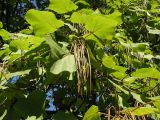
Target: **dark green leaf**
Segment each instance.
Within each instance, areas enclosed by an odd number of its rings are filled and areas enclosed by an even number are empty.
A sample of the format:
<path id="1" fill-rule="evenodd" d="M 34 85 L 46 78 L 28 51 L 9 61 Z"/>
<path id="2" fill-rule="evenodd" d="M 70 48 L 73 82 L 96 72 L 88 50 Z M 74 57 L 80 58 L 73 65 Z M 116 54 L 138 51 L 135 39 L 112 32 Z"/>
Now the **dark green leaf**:
<path id="1" fill-rule="evenodd" d="M 60 111 L 56 113 L 53 117 L 54 120 L 77 120 L 77 118 L 72 114 L 68 112 L 66 112 Z"/>

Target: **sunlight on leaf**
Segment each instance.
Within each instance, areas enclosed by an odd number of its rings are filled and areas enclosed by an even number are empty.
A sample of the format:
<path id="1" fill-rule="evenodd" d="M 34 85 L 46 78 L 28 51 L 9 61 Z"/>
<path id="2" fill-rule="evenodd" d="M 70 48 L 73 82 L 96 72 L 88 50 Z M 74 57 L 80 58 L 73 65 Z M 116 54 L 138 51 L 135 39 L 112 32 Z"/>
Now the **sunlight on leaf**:
<path id="1" fill-rule="evenodd" d="M 125 109 L 121 112 L 125 114 L 130 114 L 140 116 L 151 114 L 159 111 L 155 108 L 143 107 L 131 107 L 126 109 Z"/>
<path id="2" fill-rule="evenodd" d="M 7 110 L 5 110 L 3 114 L 3 115 L 0 116 L 0 120 L 4 120 L 3 119 L 6 115 L 7 114 Z"/>
<path id="3" fill-rule="evenodd" d="M 27 119 L 25 120 L 42 120 L 43 118 L 43 116 L 38 117 L 38 118 L 35 116 L 30 116 L 32 117 L 27 117 Z"/>
<path id="4" fill-rule="evenodd" d="M 3 23 L 1 21 L 0 23 L 0 28 L 4 27 L 3 26 Z"/>
<path id="5" fill-rule="evenodd" d="M 53 13 L 52 12 L 44 11 L 40 11 L 32 9 L 28 11 L 27 12 L 25 16 L 26 19 L 29 24 L 31 24 L 31 25 L 33 28 L 35 34 L 41 36 L 47 34 L 52 33 L 65 24 L 62 21 L 58 20 L 57 19 Z"/>
<path id="6" fill-rule="evenodd" d="M 137 70 L 131 74 L 133 77 L 144 78 L 155 78 L 160 79 L 160 73 L 157 69 L 153 68 L 142 68 Z"/>
<path id="7" fill-rule="evenodd" d="M 101 120 L 99 111 L 97 106 L 93 105 L 92 105 L 85 114 L 83 120 Z"/>
<path id="8" fill-rule="evenodd" d="M 5 39 L 5 41 L 10 39 L 9 32 L 3 29 L 0 29 L 0 36 L 1 36 L 4 41 Z"/>
<path id="9" fill-rule="evenodd" d="M 136 93 L 131 92 L 130 94 L 132 95 L 134 99 L 135 99 L 139 102 L 144 104 L 146 103 L 142 100 L 141 95 L 140 95 Z"/>
<path id="10" fill-rule="evenodd" d="M 70 73 L 71 74 L 76 71 L 76 65 L 74 55 L 68 55 L 59 60 L 55 62 L 52 66 L 50 70 L 51 73 L 56 74 L 60 74 L 62 72 L 66 71 Z"/>
<path id="11" fill-rule="evenodd" d="M 78 7 L 78 6 L 74 4 L 71 0 L 51 0 L 50 2 L 49 9 L 54 11 L 60 14 L 66 13 L 77 9 Z"/>

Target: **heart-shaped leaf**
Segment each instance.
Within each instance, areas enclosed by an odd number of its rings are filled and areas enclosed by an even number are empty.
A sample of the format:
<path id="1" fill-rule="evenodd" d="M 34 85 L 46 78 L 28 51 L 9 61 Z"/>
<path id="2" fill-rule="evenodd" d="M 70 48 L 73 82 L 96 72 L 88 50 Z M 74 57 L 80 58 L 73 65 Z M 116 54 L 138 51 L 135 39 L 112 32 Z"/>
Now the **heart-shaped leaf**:
<path id="1" fill-rule="evenodd" d="M 33 30 L 35 34 L 40 36 L 51 33 L 55 31 L 59 28 L 65 24 L 62 21 L 58 20 L 57 19 L 53 13 L 52 12 L 44 11 L 40 11 L 32 9 L 30 10 L 26 13 L 25 17 L 28 23 L 31 24 L 32 28 L 33 26 Z"/>

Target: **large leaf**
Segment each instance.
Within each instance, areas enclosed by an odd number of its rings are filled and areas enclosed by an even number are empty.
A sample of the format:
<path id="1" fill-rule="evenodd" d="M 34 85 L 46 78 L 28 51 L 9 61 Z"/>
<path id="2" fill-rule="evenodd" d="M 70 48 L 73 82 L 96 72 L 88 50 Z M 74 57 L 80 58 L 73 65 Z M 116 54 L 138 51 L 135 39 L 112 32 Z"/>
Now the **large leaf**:
<path id="1" fill-rule="evenodd" d="M 112 14 L 104 16 L 105 15 L 97 14 L 96 12 L 94 13 L 91 11 L 82 10 L 74 13 L 73 13 L 70 19 L 73 23 L 80 23 L 85 25 L 85 28 L 90 32 L 86 34 L 83 37 L 88 40 L 93 40 L 98 43 L 99 46 L 103 46 L 102 45 L 99 40 L 102 39 L 111 39 L 113 36 L 115 31 L 115 27 L 122 22 L 121 21 L 120 19 L 119 19 L 121 15 L 119 12 L 115 12 Z"/>
<path id="2" fill-rule="evenodd" d="M 85 114 L 84 118 L 82 119 L 85 120 L 101 120 L 99 111 L 97 106 L 93 105 L 92 105 Z"/>
<path id="3" fill-rule="evenodd" d="M 94 14 L 89 16 L 88 19 L 91 19 L 85 24 L 85 28 L 92 33 L 84 36 L 86 37 L 84 38 L 89 39 L 95 39 L 95 36 L 99 37 L 101 39 L 108 39 L 110 40 L 113 36 L 115 31 L 115 27 L 119 24 L 121 23 L 117 20 L 115 18 L 120 16 L 121 15 L 116 13 L 118 12 L 116 12 L 112 14 L 107 16 L 98 15 Z"/>
<path id="4" fill-rule="evenodd" d="M 148 115 L 159 111 L 155 108 L 145 107 L 129 107 L 131 108 L 124 109 L 122 112 L 122 113 L 127 114 L 135 115 L 139 116 Z"/>
<path id="5" fill-rule="evenodd" d="M 52 66 L 50 70 L 51 73 L 56 74 L 60 74 L 62 72 L 66 71 L 70 73 L 72 76 L 72 73 L 76 71 L 76 65 L 74 55 L 68 55 L 59 60 L 55 62 Z"/>
<path id="6" fill-rule="evenodd" d="M 78 11 L 73 13 L 71 16 L 70 21 L 73 23 L 79 23 L 84 24 L 88 21 L 88 17 L 90 17 L 87 15 L 90 15 L 94 12 L 92 10 L 88 9 L 82 9 Z"/>
<path id="7" fill-rule="evenodd" d="M 64 23 L 61 21 L 56 19 L 55 15 L 51 12 L 45 11 L 40 11 L 32 9 L 30 10 L 26 13 L 25 17 L 28 23 L 31 24 L 32 28 L 33 26 L 34 33 L 37 35 L 41 35 L 39 36 L 51 33 L 57 30 L 59 27 L 63 26 Z"/>
<path id="8" fill-rule="evenodd" d="M 77 9 L 78 7 L 78 6 L 74 4 L 71 0 L 51 0 L 50 2 L 49 9 L 50 9 L 60 14 L 66 13 Z"/>
<path id="9" fill-rule="evenodd" d="M 155 78 L 160 79 L 160 73 L 157 69 L 153 68 L 142 68 L 137 70 L 131 74 L 133 77 L 144 78 Z"/>
<path id="10" fill-rule="evenodd" d="M 60 111 L 56 113 L 53 117 L 54 120 L 77 120 L 77 119 L 73 114 L 66 112 L 64 112 Z"/>

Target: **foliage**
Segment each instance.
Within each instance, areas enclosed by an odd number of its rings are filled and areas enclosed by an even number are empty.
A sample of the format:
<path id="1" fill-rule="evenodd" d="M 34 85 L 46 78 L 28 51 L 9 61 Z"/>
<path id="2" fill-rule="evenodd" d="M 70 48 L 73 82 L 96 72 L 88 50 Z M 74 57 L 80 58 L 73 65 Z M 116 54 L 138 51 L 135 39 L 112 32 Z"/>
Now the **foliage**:
<path id="1" fill-rule="evenodd" d="M 9 119 L 18 120 L 24 120 L 22 119 L 33 120 L 51 119 L 60 120 L 72 120 L 81 119 L 85 120 L 122 119 L 128 120 L 133 119 L 160 119 L 160 92 L 159 88 L 160 80 L 160 46 L 159 1 L 153 0 L 113 0 L 51 0 L 46 9 L 43 9 L 47 4 L 37 8 L 28 10 L 22 18 L 26 20 L 26 23 L 23 22 L 26 27 L 23 29 L 14 24 L 14 20 L 7 20 L 1 19 L 0 26 L 1 45 L 0 53 L 0 119 L 9 120 Z M 56 108 L 51 112 L 47 111 L 48 104 L 46 95 L 51 89 L 52 93 L 52 103 Z M 15 11 L 19 10 L 15 6 L 17 2 L 13 1 L 8 3 L 9 5 L 13 4 Z M 1 14 L 7 8 L 0 9 Z M 9 24 L 15 26 L 15 30 L 13 27 L 7 27 Z M 21 1 L 28 5 L 26 1 Z"/>

